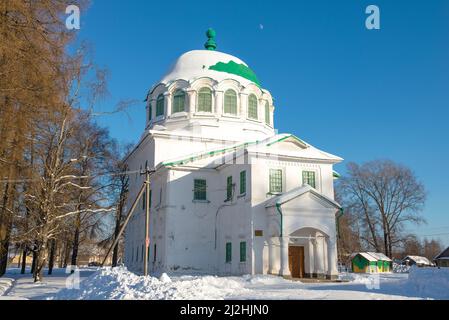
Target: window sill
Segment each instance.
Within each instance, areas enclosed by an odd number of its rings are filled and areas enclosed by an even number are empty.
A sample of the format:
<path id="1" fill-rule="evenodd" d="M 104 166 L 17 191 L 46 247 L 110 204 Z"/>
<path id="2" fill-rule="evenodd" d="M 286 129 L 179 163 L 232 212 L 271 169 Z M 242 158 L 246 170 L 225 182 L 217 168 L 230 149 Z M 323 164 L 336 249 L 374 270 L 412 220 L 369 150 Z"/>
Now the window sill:
<path id="1" fill-rule="evenodd" d="M 212 112 L 195 112 L 193 115 L 196 117 L 207 117 L 214 118 L 217 116 Z"/>
<path id="2" fill-rule="evenodd" d="M 224 113 L 223 112 L 222 117 L 226 118 L 235 119 L 240 119 L 240 116 L 239 116 L 235 114 Z"/>
<path id="3" fill-rule="evenodd" d="M 165 115 L 160 115 L 162 116 L 158 116 L 153 119 L 150 121 L 150 125 L 153 124 L 157 123 L 161 121 L 165 120 Z"/>
<path id="4" fill-rule="evenodd" d="M 246 196 L 246 192 L 237 196 L 239 198 L 244 198 Z"/>
<path id="5" fill-rule="evenodd" d="M 282 192 L 268 192 L 267 195 L 272 196 L 282 195 L 284 193 Z"/>
<path id="6" fill-rule="evenodd" d="M 259 123 L 263 122 L 262 121 L 257 119 L 247 117 L 246 120 L 248 120 L 252 122 Z"/>
<path id="7" fill-rule="evenodd" d="M 175 118 L 180 118 L 187 117 L 188 115 L 188 113 L 184 111 L 179 112 L 173 113 L 169 116 L 170 119 Z"/>
<path id="8" fill-rule="evenodd" d="M 210 201 L 208 200 L 199 200 L 193 199 L 192 202 L 195 203 L 210 203 Z"/>

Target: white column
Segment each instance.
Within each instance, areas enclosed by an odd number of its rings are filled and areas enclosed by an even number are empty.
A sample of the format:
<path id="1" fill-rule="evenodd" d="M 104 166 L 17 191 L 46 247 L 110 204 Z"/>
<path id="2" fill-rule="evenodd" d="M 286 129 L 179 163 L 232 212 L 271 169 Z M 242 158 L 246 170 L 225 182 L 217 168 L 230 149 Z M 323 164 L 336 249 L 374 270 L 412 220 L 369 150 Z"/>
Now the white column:
<path id="1" fill-rule="evenodd" d="M 194 112 L 195 114 L 196 106 L 196 91 L 194 90 L 187 90 L 188 100 L 188 112 L 192 115 Z"/>
<path id="2" fill-rule="evenodd" d="M 289 267 L 288 255 L 288 251 L 289 237 L 280 237 L 280 268 L 279 275 L 284 276 L 291 276 L 291 273 Z"/>
<path id="3" fill-rule="evenodd" d="M 215 110 L 212 111 L 217 115 L 220 116 L 224 113 L 223 108 L 223 91 L 219 91 L 215 90 Z"/>
<path id="4" fill-rule="evenodd" d="M 168 93 L 164 94 L 165 98 L 165 117 L 167 117 L 171 115 L 172 111 L 172 97 L 171 93 L 167 92 Z"/>
<path id="5" fill-rule="evenodd" d="M 309 261 L 308 266 L 309 264 L 309 272 L 311 278 L 315 272 L 315 261 L 314 257 L 315 253 L 315 240 L 313 239 L 309 239 L 308 244 Z"/>
<path id="6" fill-rule="evenodd" d="M 275 274 L 275 265 L 274 267 L 275 259 L 275 247 L 274 242 L 272 238 L 269 238 L 268 243 L 268 273 L 271 274 Z"/>
<path id="7" fill-rule="evenodd" d="M 315 258 L 316 262 L 315 266 L 316 268 L 316 272 L 318 277 L 322 277 L 325 273 L 324 266 L 324 239 L 322 236 L 318 236 L 316 242 L 316 253 Z"/>
<path id="8" fill-rule="evenodd" d="M 155 99 L 151 99 L 150 101 L 151 107 L 151 116 L 152 122 L 155 118 L 156 110 L 155 111 L 156 107 L 156 101 Z"/>
<path id="9" fill-rule="evenodd" d="M 239 115 L 242 120 L 243 118 L 243 120 L 247 118 L 247 105 L 248 95 L 244 93 L 240 93 L 240 115 Z"/>
<path id="10" fill-rule="evenodd" d="M 326 239 L 328 252 L 327 254 L 328 258 L 328 270 L 327 274 L 328 278 L 332 279 L 336 279 L 338 277 L 337 260 L 337 251 L 336 242 L 333 238 L 332 240 L 330 237 Z"/>

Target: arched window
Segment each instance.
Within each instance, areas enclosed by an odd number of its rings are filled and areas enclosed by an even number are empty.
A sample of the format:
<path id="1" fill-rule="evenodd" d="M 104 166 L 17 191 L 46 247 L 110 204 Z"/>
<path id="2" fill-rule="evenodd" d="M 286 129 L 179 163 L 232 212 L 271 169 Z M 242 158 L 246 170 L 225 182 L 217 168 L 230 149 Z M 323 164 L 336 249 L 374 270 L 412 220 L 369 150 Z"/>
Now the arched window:
<path id="1" fill-rule="evenodd" d="M 269 102 L 266 102 L 265 107 L 265 123 L 269 125 L 271 124 L 270 117 L 270 111 Z"/>
<path id="2" fill-rule="evenodd" d="M 198 96 L 197 111 L 202 112 L 212 112 L 212 92 L 210 88 L 204 87 L 205 88 L 201 88 L 198 92 Z"/>
<path id="3" fill-rule="evenodd" d="M 164 98 L 163 94 L 160 94 L 157 99 L 156 104 L 156 117 L 164 115 Z"/>
<path id="4" fill-rule="evenodd" d="M 230 89 L 226 91 L 224 95 L 224 113 L 227 114 L 237 115 L 237 96 L 235 91 L 231 89 Z"/>
<path id="5" fill-rule="evenodd" d="M 185 92 L 181 90 L 177 90 L 174 94 L 173 99 L 172 113 L 182 112 L 185 111 Z"/>
<path id="6" fill-rule="evenodd" d="M 250 94 L 248 98 L 248 118 L 254 119 L 258 119 L 257 102 L 257 98 L 254 94 Z"/>

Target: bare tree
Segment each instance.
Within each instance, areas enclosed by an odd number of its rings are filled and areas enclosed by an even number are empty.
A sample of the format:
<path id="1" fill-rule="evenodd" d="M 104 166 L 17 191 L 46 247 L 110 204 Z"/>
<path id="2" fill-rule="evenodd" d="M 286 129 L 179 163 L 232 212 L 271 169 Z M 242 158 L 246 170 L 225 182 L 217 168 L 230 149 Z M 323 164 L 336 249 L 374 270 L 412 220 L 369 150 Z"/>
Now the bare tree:
<path id="1" fill-rule="evenodd" d="M 369 245 L 378 251 L 382 251 L 388 256 L 392 257 L 393 247 L 402 243 L 404 239 L 402 235 L 404 223 L 412 223 L 419 224 L 425 221 L 420 214 L 425 202 L 426 194 L 423 184 L 418 181 L 411 170 L 403 166 L 387 160 L 383 161 L 378 160 L 365 163 L 361 165 L 349 163 L 347 167 L 349 173 L 340 180 L 339 186 L 344 206 L 350 207 L 359 212 L 360 221 L 363 228 L 367 230 L 365 238 Z"/>

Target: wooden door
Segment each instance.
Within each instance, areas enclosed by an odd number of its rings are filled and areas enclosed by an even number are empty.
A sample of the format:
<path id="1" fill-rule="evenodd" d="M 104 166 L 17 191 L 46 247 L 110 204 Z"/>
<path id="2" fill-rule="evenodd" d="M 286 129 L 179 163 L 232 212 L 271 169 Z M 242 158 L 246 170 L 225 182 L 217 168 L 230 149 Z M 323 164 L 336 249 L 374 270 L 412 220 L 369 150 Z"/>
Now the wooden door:
<path id="1" fill-rule="evenodd" d="M 289 266 L 292 277 L 297 278 L 303 278 L 305 273 L 304 266 L 304 247 L 300 246 L 289 246 Z"/>

